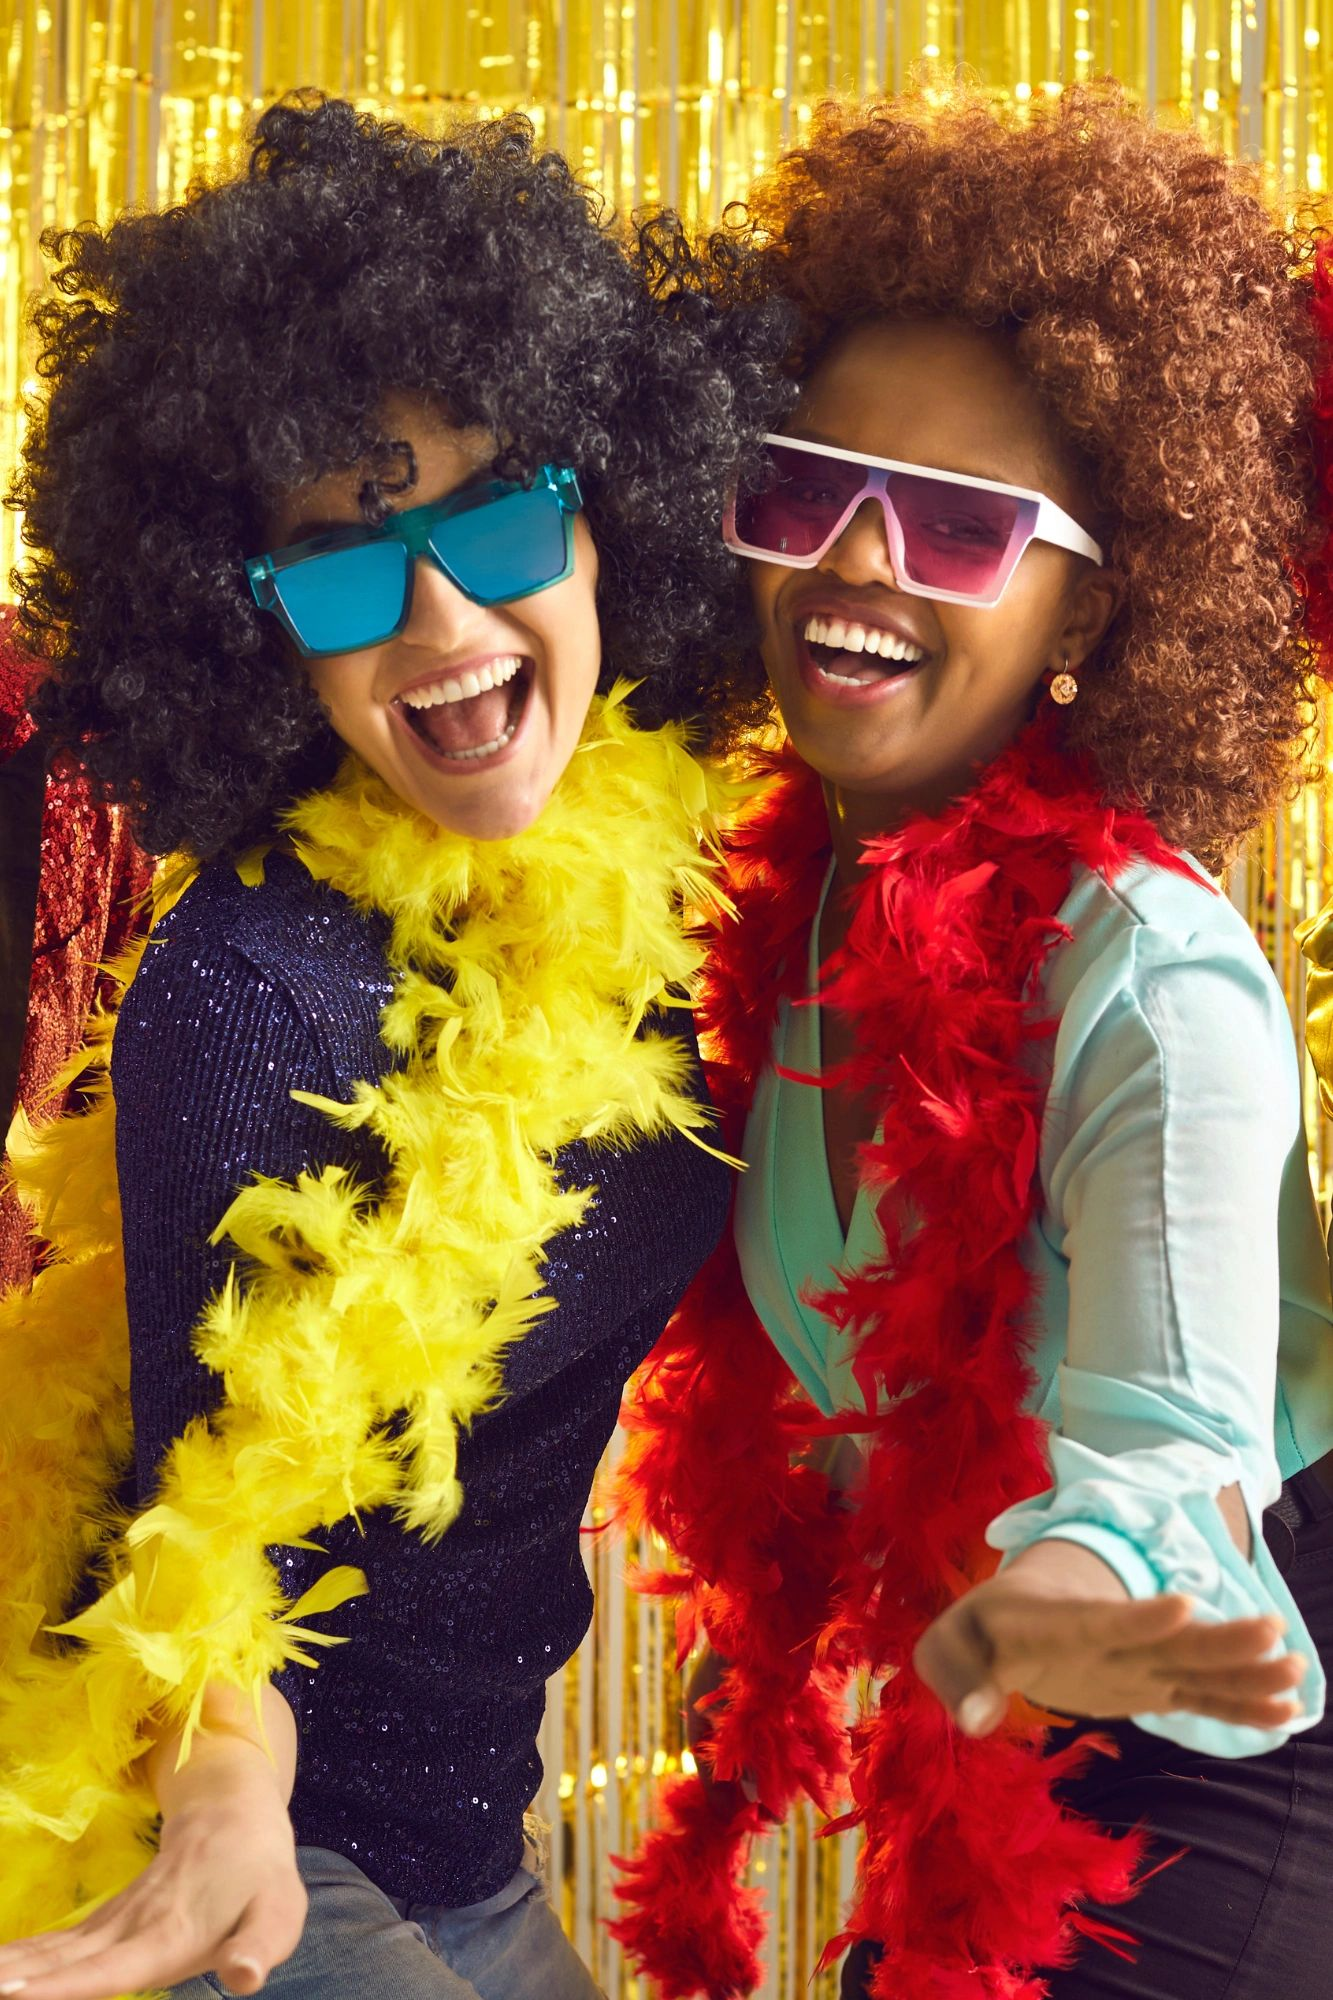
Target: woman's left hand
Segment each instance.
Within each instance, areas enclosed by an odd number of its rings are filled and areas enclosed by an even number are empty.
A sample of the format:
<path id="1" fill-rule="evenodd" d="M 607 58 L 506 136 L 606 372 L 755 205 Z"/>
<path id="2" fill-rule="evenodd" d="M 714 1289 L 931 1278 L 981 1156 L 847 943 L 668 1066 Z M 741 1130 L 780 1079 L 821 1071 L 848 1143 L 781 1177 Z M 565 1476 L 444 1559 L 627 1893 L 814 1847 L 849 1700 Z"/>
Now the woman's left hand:
<path id="1" fill-rule="evenodd" d="M 913 1664 L 967 1734 L 983 1736 L 999 1725 L 1013 1692 L 1058 1715 L 1109 1718 L 1186 1711 L 1263 1730 L 1284 1728 L 1301 1712 L 1292 1695 L 1303 1677 L 1306 1663 L 1297 1655 L 1270 1657 L 1283 1628 L 1276 1616 L 1209 1624 L 1194 1619 L 1189 1599 L 1178 1594 L 1133 1601 L 1108 1566 L 1076 1544 L 1051 1540 L 1035 1544 L 994 1577 L 970 1590 L 931 1624 L 918 1643 Z"/>

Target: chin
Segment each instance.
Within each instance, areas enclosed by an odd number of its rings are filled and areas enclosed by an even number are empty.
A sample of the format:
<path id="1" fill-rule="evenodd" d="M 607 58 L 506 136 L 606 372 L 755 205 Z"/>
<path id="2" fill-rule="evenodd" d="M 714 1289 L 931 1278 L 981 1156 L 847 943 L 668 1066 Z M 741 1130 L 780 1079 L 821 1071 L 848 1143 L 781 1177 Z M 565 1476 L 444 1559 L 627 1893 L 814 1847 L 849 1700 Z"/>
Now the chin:
<path id="1" fill-rule="evenodd" d="M 470 801 L 460 797 L 418 801 L 422 810 L 444 828 L 464 838 L 491 841 L 513 838 L 527 831 L 539 817 L 547 802 L 549 790 L 533 786 L 514 791 L 507 789 L 491 798 L 479 797 Z"/>
<path id="2" fill-rule="evenodd" d="M 886 750 L 872 751 L 868 756 L 865 743 L 856 741 L 856 731 L 839 727 L 821 729 L 805 727 L 798 721 L 795 727 L 787 724 L 790 741 L 800 758 L 824 781 L 850 791 L 875 792 L 892 786 L 903 761 Z"/>

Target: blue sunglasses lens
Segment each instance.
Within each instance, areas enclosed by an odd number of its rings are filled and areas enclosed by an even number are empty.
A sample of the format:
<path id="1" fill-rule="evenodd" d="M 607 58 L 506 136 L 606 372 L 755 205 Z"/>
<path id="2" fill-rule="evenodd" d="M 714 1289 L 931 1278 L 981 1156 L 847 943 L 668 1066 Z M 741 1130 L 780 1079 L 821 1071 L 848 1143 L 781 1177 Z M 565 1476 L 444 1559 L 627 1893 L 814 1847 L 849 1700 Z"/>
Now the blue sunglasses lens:
<path id="1" fill-rule="evenodd" d="M 276 572 L 273 581 L 278 599 L 301 643 L 313 653 L 350 652 L 382 642 L 393 633 L 403 615 L 410 573 L 408 552 L 400 541 L 378 540 L 312 557 Z"/>
<path id="2" fill-rule="evenodd" d="M 430 528 L 430 549 L 461 589 L 470 597 L 482 604 L 501 603 L 534 593 L 563 578 L 570 562 L 569 516 L 550 487 L 514 491 L 465 512 L 448 515 Z"/>

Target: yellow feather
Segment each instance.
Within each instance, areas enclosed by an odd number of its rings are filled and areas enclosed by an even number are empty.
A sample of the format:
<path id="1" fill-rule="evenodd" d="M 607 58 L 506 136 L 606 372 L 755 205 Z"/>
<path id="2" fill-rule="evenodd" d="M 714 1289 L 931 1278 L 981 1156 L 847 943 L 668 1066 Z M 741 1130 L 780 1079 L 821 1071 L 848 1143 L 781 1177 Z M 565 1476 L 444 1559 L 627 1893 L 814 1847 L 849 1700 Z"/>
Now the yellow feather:
<path id="1" fill-rule="evenodd" d="M 332 787 L 297 804 L 286 830 L 311 876 L 391 919 L 390 963 L 398 979 L 381 1030 L 404 1064 L 342 1105 L 297 1092 L 336 1123 L 372 1132 L 389 1160 L 385 1187 L 374 1197 L 339 1169 L 246 1186 L 219 1223 L 241 1266 L 205 1310 L 194 1337 L 200 1358 L 223 1377 L 226 1398 L 212 1423 L 193 1423 L 167 1454 L 156 1503 L 113 1536 L 109 1498 L 133 1448 L 109 1068 L 113 1020 L 95 1022 L 83 1063 L 97 1073 L 94 1109 L 19 1139 L 16 1164 L 25 1199 L 58 1253 L 28 1293 L 0 1300 L 7 1394 L 0 1411 L 0 1479 L 12 1516 L 0 1566 L 0 1938 L 66 1922 L 134 1877 L 150 1850 L 154 1808 L 134 1764 L 159 1721 L 194 1729 L 205 1684 L 226 1680 L 254 1700 L 275 1670 L 339 1639 L 308 1626 L 366 1586 L 358 1571 L 330 1569 L 296 1605 L 287 1605 L 266 1550 L 386 1504 L 428 1541 L 442 1535 L 458 1512 L 457 1434 L 502 1395 L 505 1350 L 555 1304 L 541 1289 L 546 1244 L 582 1217 L 592 1192 L 560 1187 L 557 1151 L 579 1138 L 617 1147 L 672 1128 L 703 1142 L 709 1115 L 685 1095 L 680 1045 L 653 1030 L 656 1011 L 679 1005 L 700 962 L 681 910 L 708 902 L 719 790 L 689 754 L 679 730 L 636 731 L 619 686 L 595 708 L 578 755 L 535 828 L 504 843 L 467 842 L 414 814 L 351 760 Z M 105 1590 L 67 1624 L 56 1623 L 88 1559 L 100 1545 Z M 249 855 L 242 879 L 262 882 L 262 856 Z"/>

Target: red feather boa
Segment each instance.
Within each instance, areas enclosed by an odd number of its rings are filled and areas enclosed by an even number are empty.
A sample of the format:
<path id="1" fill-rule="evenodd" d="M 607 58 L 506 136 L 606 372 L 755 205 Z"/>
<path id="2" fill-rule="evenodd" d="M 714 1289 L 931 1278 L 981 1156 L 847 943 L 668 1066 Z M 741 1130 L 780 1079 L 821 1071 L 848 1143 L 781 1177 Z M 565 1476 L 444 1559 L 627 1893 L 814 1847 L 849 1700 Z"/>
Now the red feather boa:
<path id="1" fill-rule="evenodd" d="M 873 1990 L 890 2000 L 1035 2000 L 1046 1988 L 1035 1968 L 1065 1964 L 1080 1941 L 1077 1904 L 1129 1896 L 1141 1849 L 1059 1809 L 1051 1794 L 1069 1759 L 1043 1756 L 1040 1721 L 1017 1713 L 993 1738 L 965 1739 L 911 1667 L 915 1640 L 946 1604 L 992 1566 L 984 1531 L 997 1512 L 1049 1485 L 1042 1424 L 1024 1411 L 1031 1384 L 1024 1327 L 1033 1289 L 1020 1252 L 1038 1200 L 1036 1169 L 1045 1086 L 1034 1046 L 1054 1031 L 1030 1004 L 1048 954 L 1067 935 L 1055 919 L 1079 864 L 1112 878 L 1137 857 L 1184 869 L 1143 818 L 1113 812 L 1059 750 L 1049 715 L 992 765 L 968 798 L 868 845 L 846 944 L 825 969 L 824 1003 L 853 1017 L 856 1052 L 839 1079 L 883 1108 L 882 1135 L 864 1150 L 864 1174 L 879 1189 L 885 1254 L 816 1303 L 856 1344 L 856 1374 L 875 1437 L 855 1511 L 832 1506 L 827 1480 L 797 1455 L 828 1424 L 803 1400 L 747 1301 L 729 1240 L 701 1275 L 641 1376 L 631 1404 L 622 1514 L 665 1537 L 683 1571 L 649 1586 L 680 1595 L 682 1657 L 701 1628 L 729 1666 L 708 1752 L 720 1779 L 753 1773 L 763 1808 L 781 1816 L 802 1791 L 827 1811 L 846 1780 L 865 1840 L 854 1909 L 826 1956 L 863 1937 L 884 1947 Z M 721 927 L 701 1011 L 715 1088 L 734 1145 L 771 1043 L 778 1001 L 804 991 L 809 933 L 827 864 L 828 830 L 818 780 L 790 757 L 731 845 L 733 916 Z M 716 2000 L 751 1991 L 759 1978 L 757 1896 L 739 1885 L 760 1810 L 722 1822 L 695 1777 L 669 1785 L 660 1820 L 616 1890 L 627 1908 L 612 1929 L 669 2000 L 703 1991 Z M 876 1707 L 846 1736 L 844 1690 L 857 1667 L 885 1682 Z"/>

